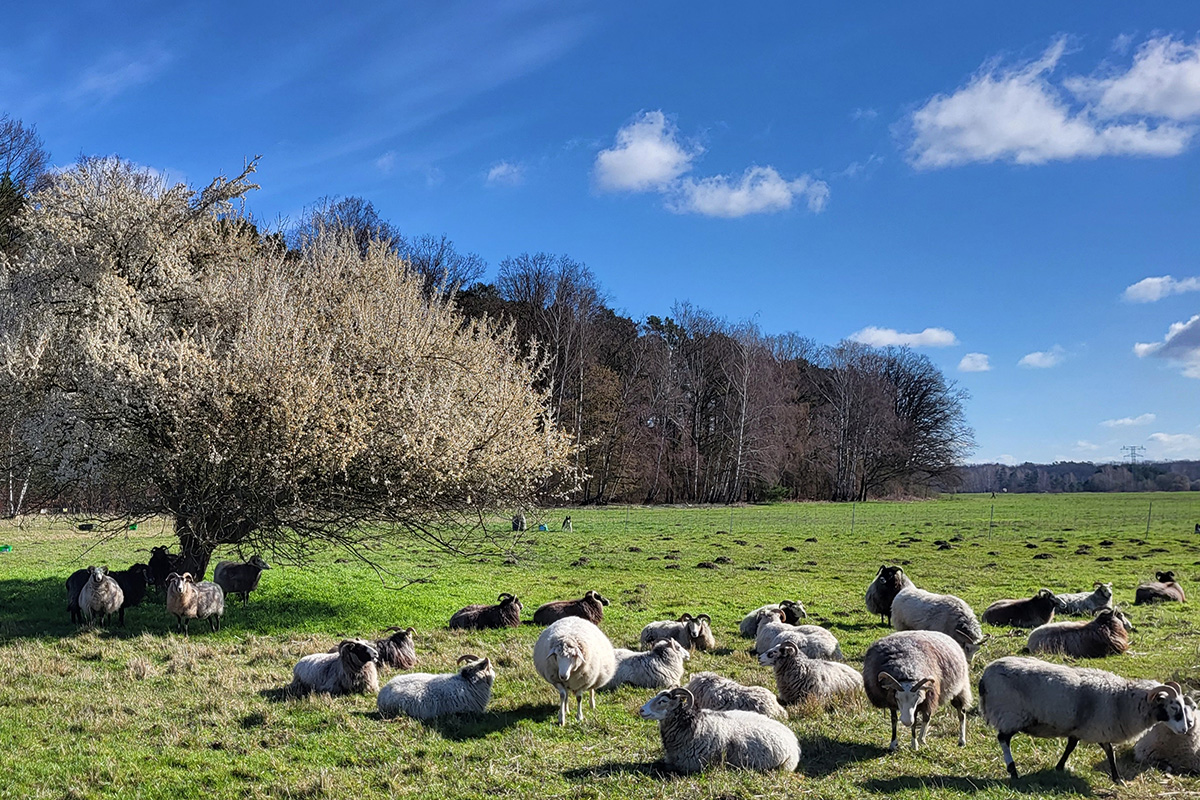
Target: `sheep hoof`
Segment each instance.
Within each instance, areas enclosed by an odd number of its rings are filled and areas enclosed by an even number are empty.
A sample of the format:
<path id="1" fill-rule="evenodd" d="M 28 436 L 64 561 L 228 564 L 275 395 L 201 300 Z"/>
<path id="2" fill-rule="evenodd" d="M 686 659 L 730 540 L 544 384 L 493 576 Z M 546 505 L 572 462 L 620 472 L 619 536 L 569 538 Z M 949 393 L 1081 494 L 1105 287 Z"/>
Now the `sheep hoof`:
<path id="1" fill-rule="evenodd" d="M 893 752 L 897 751 L 899 747 L 898 740 L 893 739 L 889 746 L 889 751 Z"/>
<path id="2" fill-rule="evenodd" d="M 1013 780 L 1017 780 L 1019 777 L 1018 772 L 1015 766 L 1015 763 L 1009 763 L 1007 766 L 1007 770 L 1010 776 Z"/>

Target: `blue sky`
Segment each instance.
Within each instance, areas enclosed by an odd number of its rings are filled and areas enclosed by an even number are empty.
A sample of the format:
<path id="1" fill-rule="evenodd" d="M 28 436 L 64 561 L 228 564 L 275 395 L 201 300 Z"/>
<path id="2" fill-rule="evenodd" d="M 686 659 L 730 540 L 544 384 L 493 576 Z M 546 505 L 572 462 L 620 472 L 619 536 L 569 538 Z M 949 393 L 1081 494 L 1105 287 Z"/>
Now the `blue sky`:
<path id="1" fill-rule="evenodd" d="M 1140 445 L 1151 458 L 1200 458 L 1200 17 L 1194 3 L 756 3 L 423 2 L 346 10 L 330 3 L 247 2 L 145 3 L 13 4 L 0 43 L 0 111 L 35 125 L 58 165 L 85 155 L 115 154 L 196 185 L 263 155 L 250 208 L 265 221 L 287 219 L 321 196 L 362 195 L 406 234 L 444 233 L 494 266 L 507 255 L 539 251 L 568 254 L 592 268 L 616 308 L 638 319 L 686 300 L 734 321 L 753 318 L 764 332 L 794 331 L 822 342 L 911 343 L 971 393 L 966 412 L 980 444 L 972 461 L 1117 460 L 1123 445 Z"/>

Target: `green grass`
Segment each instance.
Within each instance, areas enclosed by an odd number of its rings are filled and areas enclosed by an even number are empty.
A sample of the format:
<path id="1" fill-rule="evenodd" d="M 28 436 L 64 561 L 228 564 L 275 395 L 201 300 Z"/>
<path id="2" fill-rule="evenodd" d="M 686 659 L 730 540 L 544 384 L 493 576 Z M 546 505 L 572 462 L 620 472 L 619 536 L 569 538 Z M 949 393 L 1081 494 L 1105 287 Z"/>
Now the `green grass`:
<path id="1" fill-rule="evenodd" d="M 453 610 L 509 590 L 523 598 L 527 619 L 538 604 L 596 589 L 613 600 L 602 625 L 617 646 L 633 646 L 643 624 L 688 610 L 712 615 L 720 649 L 694 655 L 688 666 L 771 687 L 773 677 L 746 652 L 751 643 L 737 637 L 737 624 L 748 609 L 789 596 L 804 600 L 812 619 L 834 631 L 856 667 L 867 645 L 887 631 L 863 609 L 862 594 L 881 563 L 900 563 L 922 588 L 961 594 L 979 612 L 995 598 L 1028 596 L 1038 587 L 1083 591 L 1097 578 L 1114 582 L 1118 601 L 1131 605 L 1134 586 L 1160 569 L 1173 569 L 1189 590 L 1200 577 L 1200 557 L 1192 527 L 1200 520 L 1200 495 L 961 496 L 917 503 L 794 504 L 754 507 L 572 510 L 574 534 L 557 531 L 564 512 L 546 512 L 534 543 L 516 564 L 457 559 L 410 543 L 374 555 L 396 575 L 388 586 L 362 565 L 332 551 L 307 568 L 283 567 L 266 572 L 248 610 L 232 602 L 220 634 L 197 623 L 189 640 L 177 635 L 160 602 L 129 611 L 126 630 L 76 629 L 66 617 L 63 580 L 87 562 L 123 568 L 169 537 L 155 524 L 97 547 L 66 518 L 29 519 L 23 528 L 0 526 L 0 543 L 13 546 L 0 560 L 0 797 L 77 798 L 198 796 L 265 798 L 419 797 L 574 798 L 928 797 L 1095 796 L 1143 797 L 1200 794 L 1200 780 L 1138 770 L 1127 747 L 1117 750 L 1129 785 L 1114 790 L 1096 746 L 1081 745 L 1064 775 L 1052 772 L 1063 742 L 1016 737 L 1013 752 L 1026 777 L 1010 786 L 992 733 L 972 715 L 965 749 L 957 748 L 954 715 L 943 710 L 934 718 L 927 749 L 889 754 L 887 716 L 864 705 L 791 720 L 804 750 L 798 775 L 764 775 L 719 769 L 694 777 L 663 776 L 651 767 L 661 754 L 656 726 L 635 716 L 650 692 L 627 688 L 601 697 L 583 723 L 557 728 L 557 695 L 533 670 L 530 655 L 539 627 L 473 634 L 442 629 Z M 449 671 L 463 651 L 491 655 L 498 674 L 489 714 L 431 724 L 377 719 L 373 697 L 282 699 L 295 660 L 348 636 L 374 636 L 388 625 L 414 625 L 422 671 Z M 1130 654 L 1091 664 L 1132 677 L 1173 678 L 1200 689 L 1200 625 L 1190 605 L 1129 609 L 1137 629 Z M 975 679 L 989 660 L 1021 650 L 1025 637 L 995 629 L 973 669 Z M 400 590 L 391 587 L 414 577 L 423 580 Z"/>

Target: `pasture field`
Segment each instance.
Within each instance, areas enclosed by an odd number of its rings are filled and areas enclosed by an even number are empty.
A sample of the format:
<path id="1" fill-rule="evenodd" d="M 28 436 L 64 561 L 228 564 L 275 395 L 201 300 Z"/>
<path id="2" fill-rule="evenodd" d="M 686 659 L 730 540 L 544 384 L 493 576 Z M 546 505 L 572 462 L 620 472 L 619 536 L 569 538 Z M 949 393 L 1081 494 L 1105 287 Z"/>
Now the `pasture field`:
<path id="1" fill-rule="evenodd" d="M 0 798 L 376 798 L 831 798 L 1200 797 L 1200 779 L 1138 769 L 1128 746 L 1117 748 L 1127 785 L 1114 788 L 1098 746 L 1081 745 L 1064 774 L 1052 770 L 1065 742 L 1014 737 L 1013 752 L 1025 778 L 1009 783 L 993 733 L 971 715 L 966 749 L 957 747 L 954 714 L 944 709 L 934 717 L 926 749 L 886 752 L 890 731 L 886 713 L 862 704 L 790 720 L 803 746 L 799 773 L 766 775 L 721 769 L 689 778 L 663 774 L 652 765 L 662 755 L 656 724 L 639 719 L 635 711 L 653 692 L 628 688 L 599 695 L 597 710 L 557 728 L 557 693 L 536 675 L 530 657 L 539 627 L 477 633 L 444 630 L 451 612 L 509 590 L 523 599 L 526 620 L 538 604 L 596 589 L 612 600 L 602 626 L 617 646 L 635 646 L 642 625 L 687 611 L 710 613 L 720 648 L 691 657 L 689 671 L 707 670 L 773 688 L 773 676 L 750 655 L 736 628 L 746 610 L 786 597 L 802 599 L 813 621 L 831 628 L 855 667 L 869 643 L 888 632 L 864 608 L 862 595 L 881 563 L 900 563 L 919 587 L 962 595 L 979 613 L 995 598 L 1028 596 L 1041 586 L 1072 592 L 1109 580 L 1137 626 L 1129 654 L 1090 664 L 1131 677 L 1171 678 L 1200 689 L 1200 622 L 1194 604 L 1132 608 L 1134 586 L 1172 568 L 1189 592 L 1200 592 L 1200 494 L 960 496 L 927 501 L 694 508 L 572 509 L 574 533 L 560 532 L 563 510 L 539 515 L 548 527 L 518 559 L 483 562 L 452 557 L 412 543 L 372 554 L 398 576 L 386 584 L 367 566 L 331 550 L 306 567 L 282 566 L 265 573 L 248 609 L 231 601 L 220 634 L 194 623 L 190 639 L 176 634 L 160 599 L 128 612 L 126 629 L 76 629 L 65 612 L 64 578 L 75 569 L 96 562 L 118 569 L 146 559 L 150 545 L 170 542 L 165 524 L 154 522 L 99 547 L 67 517 L 28 518 L 23 528 L 0 523 L 0 590 Z M 450 672 L 458 654 L 490 655 L 498 673 L 489 713 L 430 724 L 377 718 L 374 697 L 287 699 L 282 692 L 297 659 L 352 635 L 375 639 L 387 625 L 414 625 L 421 671 Z M 1026 634 L 984 627 L 994 635 L 974 662 L 973 680 L 992 659 L 1021 650 Z"/>

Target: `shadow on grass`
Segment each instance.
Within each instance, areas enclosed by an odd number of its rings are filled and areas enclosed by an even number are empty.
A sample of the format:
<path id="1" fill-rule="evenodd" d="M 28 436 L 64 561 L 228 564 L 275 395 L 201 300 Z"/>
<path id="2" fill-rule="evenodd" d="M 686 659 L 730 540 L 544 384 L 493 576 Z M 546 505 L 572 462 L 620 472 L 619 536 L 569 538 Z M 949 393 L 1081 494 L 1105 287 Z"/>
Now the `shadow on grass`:
<path id="1" fill-rule="evenodd" d="M 507 711 L 490 711 L 480 715 L 454 714 L 429 720 L 417 720 L 424 726 L 439 733 L 445 739 L 458 742 L 482 738 L 494 733 L 514 726 L 525 720 L 541 724 L 557 716 L 558 705 L 540 705 L 526 704 Z M 375 721 L 384 722 L 390 720 L 377 711 L 371 712 L 354 712 L 363 717 Z M 269 692 L 281 692 L 283 701 L 290 697 L 285 689 L 260 692 L 265 698 Z"/>
<path id="2" fill-rule="evenodd" d="M 1023 776 L 1015 781 L 1011 781 L 1007 778 L 976 778 L 958 775 L 904 776 L 864 780 L 859 784 L 868 792 L 889 796 L 904 792 L 935 789 L 948 789 L 966 794 L 971 794 L 994 789 L 1007 789 L 1015 793 L 1034 796 L 1061 795 L 1093 796 L 1091 785 L 1088 781 L 1070 774 L 1053 770 L 1045 770 Z"/>
<path id="3" fill-rule="evenodd" d="M 608 777 L 614 775 L 640 775 L 656 780 L 665 781 L 683 777 L 683 773 L 677 773 L 661 761 L 645 763 L 611 761 L 592 766 L 572 769 L 563 772 L 563 777 L 570 781 L 585 781 Z"/>
<path id="4" fill-rule="evenodd" d="M 809 737 L 799 739 L 802 754 L 800 771 L 810 777 L 824 777 L 837 771 L 848 764 L 882 757 L 888 755 L 889 751 L 886 747 L 854 741 L 848 741 L 823 737 L 819 738 Z"/>

